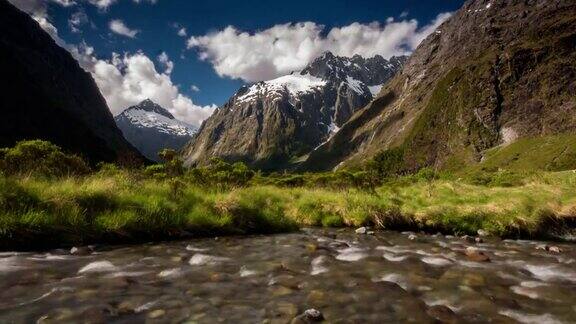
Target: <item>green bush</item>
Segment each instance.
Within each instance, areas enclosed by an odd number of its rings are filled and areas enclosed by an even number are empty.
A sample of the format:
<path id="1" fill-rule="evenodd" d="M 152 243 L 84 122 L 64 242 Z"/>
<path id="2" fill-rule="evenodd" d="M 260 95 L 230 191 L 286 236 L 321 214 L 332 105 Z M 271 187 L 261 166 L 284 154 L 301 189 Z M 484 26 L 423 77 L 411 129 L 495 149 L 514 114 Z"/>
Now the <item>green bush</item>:
<path id="1" fill-rule="evenodd" d="M 86 162 L 80 157 L 76 155 L 66 154 L 62 152 L 61 148 L 49 142 L 40 140 L 32 140 L 28 141 L 20 141 L 12 148 L 5 148 L 0 151 L 0 171 L 6 175 L 33 175 L 51 177 L 58 177 L 76 175 L 83 175 L 89 173 L 90 169 Z"/>
<path id="2" fill-rule="evenodd" d="M 213 158 L 207 167 L 199 167 L 189 169 L 186 175 L 187 179 L 194 184 L 202 186 L 212 186 L 220 188 L 237 187 L 241 187 L 246 186 L 255 175 L 254 171 L 249 169 L 243 162 L 237 162 L 232 164 L 228 163 L 221 159 Z"/>
<path id="3" fill-rule="evenodd" d="M 164 179 L 168 178 L 167 167 L 163 164 L 155 164 L 145 167 L 144 172 L 145 176 L 152 177 L 158 179 Z"/>
<path id="4" fill-rule="evenodd" d="M 163 149 L 157 154 L 164 162 L 164 171 L 167 176 L 174 177 L 183 175 L 184 171 L 183 162 L 176 151 L 172 149 Z"/>
<path id="5" fill-rule="evenodd" d="M 397 176 L 403 173 L 404 169 L 404 150 L 401 148 L 394 148 L 382 151 L 375 155 L 372 160 L 367 163 L 367 169 L 376 172 L 379 177 L 386 178 Z"/>

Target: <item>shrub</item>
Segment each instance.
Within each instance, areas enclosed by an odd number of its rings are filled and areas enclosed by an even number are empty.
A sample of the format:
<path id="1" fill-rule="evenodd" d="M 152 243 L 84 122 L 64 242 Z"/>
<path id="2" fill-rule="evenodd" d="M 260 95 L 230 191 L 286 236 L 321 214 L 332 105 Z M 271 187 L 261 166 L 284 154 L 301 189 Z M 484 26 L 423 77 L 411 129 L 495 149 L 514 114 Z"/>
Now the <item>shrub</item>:
<path id="1" fill-rule="evenodd" d="M 386 178 L 393 177 L 399 175 L 403 172 L 404 166 L 404 150 L 401 148 L 393 148 L 391 149 L 382 151 L 375 155 L 372 160 L 368 162 L 367 166 L 368 170 L 371 170 L 376 172 L 379 177 Z"/>
<path id="2" fill-rule="evenodd" d="M 76 155 L 66 154 L 62 152 L 61 148 L 49 142 L 40 140 L 33 140 L 29 141 L 20 141 L 12 148 L 6 148 L 1 150 L 0 157 L 0 170 L 7 175 L 20 175 L 27 174 L 51 177 L 56 177 L 87 174 L 90 170 L 86 162 L 80 157 Z"/>
<path id="3" fill-rule="evenodd" d="M 208 166 L 189 169 L 187 175 L 188 180 L 195 184 L 203 186 L 213 186 L 221 188 L 232 187 L 242 187 L 248 185 L 249 181 L 255 176 L 255 172 L 251 170 L 242 162 L 238 162 L 231 164 L 217 158 L 213 158 Z"/>
<path id="4" fill-rule="evenodd" d="M 146 176 L 155 178 L 161 180 L 159 179 L 164 179 L 168 178 L 167 167 L 163 164 L 154 164 L 148 166 L 144 169 L 144 173 Z"/>
<path id="5" fill-rule="evenodd" d="M 157 154 L 164 162 L 164 170 L 166 174 L 171 177 L 179 176 L 184 174 L 183 162 L 176 151 L 172 149 L 163 149 Z"/>

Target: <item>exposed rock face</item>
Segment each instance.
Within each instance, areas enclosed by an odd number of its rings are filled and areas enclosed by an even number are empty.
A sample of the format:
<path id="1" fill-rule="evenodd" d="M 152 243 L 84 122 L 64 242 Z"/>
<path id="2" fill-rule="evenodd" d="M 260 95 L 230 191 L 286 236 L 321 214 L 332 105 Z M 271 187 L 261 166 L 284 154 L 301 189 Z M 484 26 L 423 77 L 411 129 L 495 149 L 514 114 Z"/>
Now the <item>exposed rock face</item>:
<path id="1" fill-rule="evenodd" d="M 116 125 L 104 99 L 91 76 L 81 68 L 68 51 L 58 46 L 48 34 L 33 19 L 4 0 L 0 0 L 0 65 L 2 89 L 0 96 L 0 108 L 2 116 L 0 120 L 0 147 L 11 146 L 17 141 L 28 139 L 41 139 L 51 141 L 66 150 L 77 153 L 93 161 L 112 161 L 120 159 L 141 159 L 141 155 L 125 140 Z"/>
<path id="2" fill-rule="evenodd" d="M 379 151 L 395 147 L 403 147 L 407 166 L 414 169 L 428 165 L 453 168 L 480 161 L 483 150 L 524 137 L 575 132 L 576 126 L 576 2 L 568 0 L 471 0 L 427 38 L 417 49 L 406 63 L 402 71 L 388 83 L 377 98 L 358 112 L 324 145 L 313 152 L 301 168 L 309 170 L 326 170 L 342 165 L 358 165 Z"/>
<path id="3" fill-rule="evenodd" d="M 125 110 L 115 118 L 116 123 L 123 133 L 125 138 L 141 152 L 147 158 L 154 161 L 159 161 L 158 152 L 165 148 L 179 150 L 189 141 L 196 130 L 194 127 L 178 120 L 165 109 L 150 100 L 145 100 L 137 105 L 130 107 Z"/>
<path id="4" fill-rule="evenodd" d="M 241 160 L 253 166 L 265 169 L 277 169 L 287 167 L 298 158 L 304 156 L 325 141 L 343 125 L 356 110 L 367 104 L 380 89 L 402 66 L 406 57 L 393 57 L 389 61 L 380 56 L 367 59 L 357 56 L 351 58 L 337 57 L 327 51 L 303 70 L 272 80 L 261 82 L 241 88 L 225 105 L 217 109 L 211 117 L 206 120 L 184 151 L 186 165 L 202 164 L 215 156 L 230 160 Z"/>

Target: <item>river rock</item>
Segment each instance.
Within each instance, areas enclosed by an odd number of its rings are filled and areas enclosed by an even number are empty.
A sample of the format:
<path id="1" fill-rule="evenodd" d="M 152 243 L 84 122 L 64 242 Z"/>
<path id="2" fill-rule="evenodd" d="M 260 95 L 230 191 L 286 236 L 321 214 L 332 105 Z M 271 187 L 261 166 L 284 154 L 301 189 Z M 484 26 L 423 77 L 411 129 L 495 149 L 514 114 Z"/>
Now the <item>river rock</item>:
<path id="1" fill-rule="evenodd" d="M 467 235 L 465 235 L 461 237 L 461 239 L 469 243 L 475 243 L 475 241 L 474 237 Z"/>
<path id="2" fill-rule="evenodd" d="M 436 305 L 428 308 L 426 312 L 428 315 L 444 323 L 454 323 L 458 321 L 458 317 L 449 307 L 442 305 Z"/>
<path id="3" fill-rule="evenodd" d="M 562 249 L 557 246 L 543 245 L 538 245 L 537 247 L 536 245 L 536 250 L 542 250 L 551 252 L 556 253 L 561 253 L 562 251 Z"/>
<path id="4" fill-rule="evenodd" d="M 409 240 L 413 240 L 412 241 L 417 239 L 418 237 L 414 234 L 410 234 L 408 237 Z"/>
<path id="5" fill-rule="evenodd" d="M 548 250 L 548 251 L 556 253 L 561 253 L 562 251 L 562 249 L 557 246 L 550 246 Z"/>
<path id="6" fill-rule="evenodd" d="M 70 254 L 72 255 L 81 256 L 90 255 L 93 251 L 93 249 L 91 247 L 87 246 L 83 246 L 81 247 L 72 247 L 70 250 Z"/>
<path id="7" fill-rule="evenodd" d="M 489 234 L 486 230 L 480 229 L 477 232 L 477 233 L 480 237 L 484 237 L 489 236 Z"/>
<path id="8" fill-rule="evenodd" d="M 311 308 L 313 309 L 307 309 L 303 314 L 299 315 L 292 320 L 290 324 L 305 324 L 312 323 L 321 322 L 325 319 L 324 318 L 323 314 L 318 310 Z"/>
<path id="9" fill-rule="evenodd" d="M 166 311 L 162 309 L 156 309 L 158 310 L 151 311 L 148 315 L 149 318 L 154 319 L 159 318 L 165 315 L 166 313 Z"/>
<path id="10" fill-rule="evenodd" d="M 93 324 L 100 323 L 107 323 L 107 318 L 110 313 L 111 312 L 107 309 L 102 307 L 90 307 L 82 312 L 83 323 L 89 323 Z"/>
<path id="11" fill-rule="evenodd" d="M 369 230 L 365 227 L 361 227 L 355 230 L 356 235 L 357 234 L 366 234 L 368 231 Z"/>
<path id="12" fill-rule="evenodd" d="M 330 302 L 325 292 L 320 290 L 312 290 L 308 295 L 306 301 L 307 304 L 311 306 L 319 307 L 323 307 L 327 306 L 331 303 Z"/>
<path id="13" fill-rule="evenodd" d="M 466 248 L 465 253 L 466 257 L 471 261 L 478 262 L 490 262 L 490 258 L 487 254 L 482 251 L 481 251 L 474 247 L 470 247 Z"/>

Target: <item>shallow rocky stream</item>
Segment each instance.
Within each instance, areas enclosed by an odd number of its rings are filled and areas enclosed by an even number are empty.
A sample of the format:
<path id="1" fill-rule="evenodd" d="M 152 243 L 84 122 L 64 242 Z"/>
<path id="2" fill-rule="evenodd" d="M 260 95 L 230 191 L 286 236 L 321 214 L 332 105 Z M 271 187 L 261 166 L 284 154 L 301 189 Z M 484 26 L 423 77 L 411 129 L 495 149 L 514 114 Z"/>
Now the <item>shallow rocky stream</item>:
<path id="1" fill-rule="evenodd" d="M 440 321 L 454 323 L 576 323 L 576 245 L 558 244 L 550 251 L 542 248 L 543 242 L 488 239 L 478 244 L 471 238 L 389 232 L 377 232 L 373 235 L 358 234 L 351 230 L 307 229 L 297 233 L 265 236 L 229 237 L 118 247 L 100 247 L 85 255 L 71 255 L 69 251 L 58 250 L 45 253 L 0 253 L 0 323 L 114 322 L 119 323 L 147 322 L 172 323 L 304 323 L 311 321 L 310 309 L 316 309 L 328 323 L 395 323 L 400 322 L 433 323 Z M 489 257 L 488 261 L 472 257 L 466 251 Z"/>

